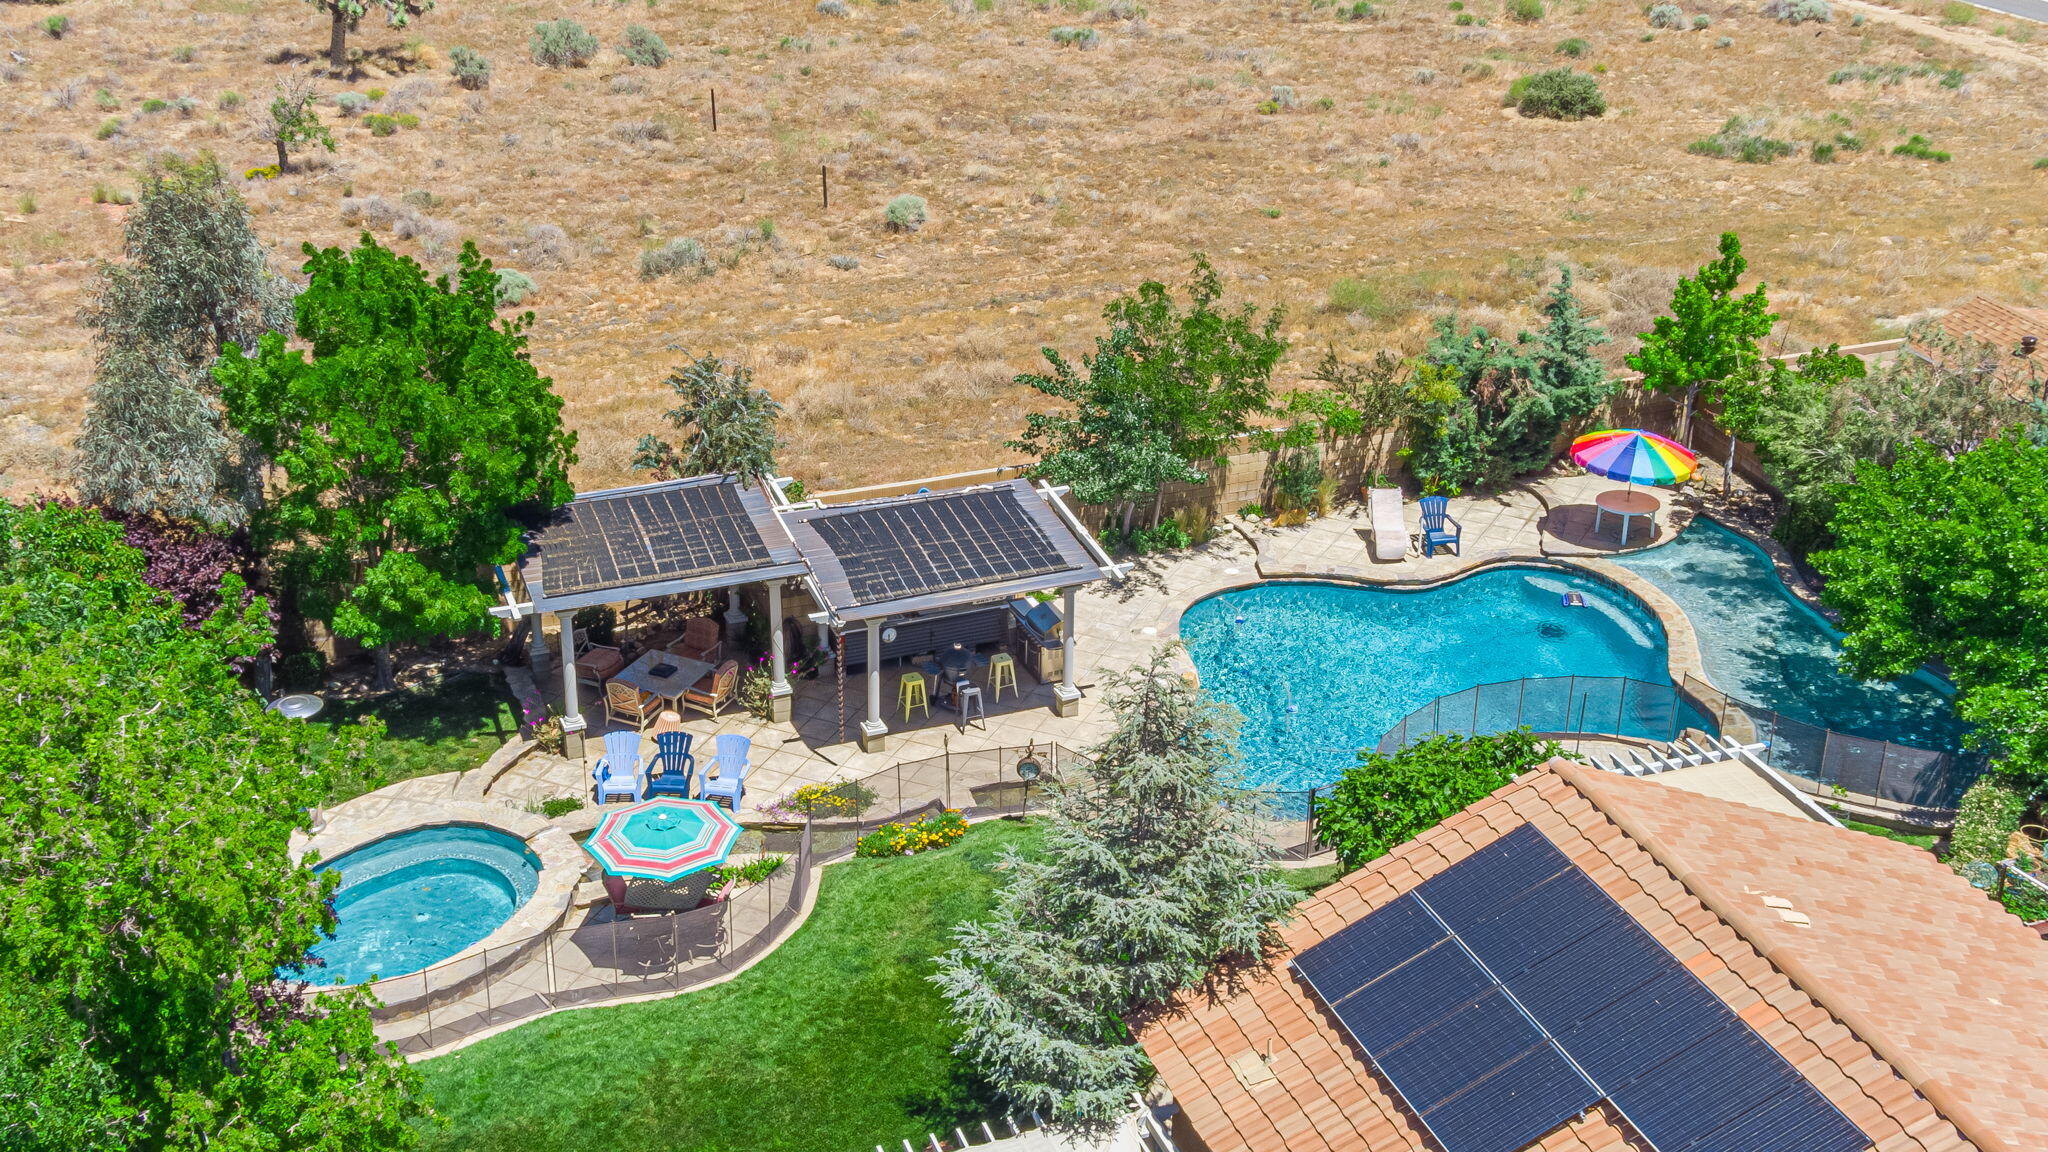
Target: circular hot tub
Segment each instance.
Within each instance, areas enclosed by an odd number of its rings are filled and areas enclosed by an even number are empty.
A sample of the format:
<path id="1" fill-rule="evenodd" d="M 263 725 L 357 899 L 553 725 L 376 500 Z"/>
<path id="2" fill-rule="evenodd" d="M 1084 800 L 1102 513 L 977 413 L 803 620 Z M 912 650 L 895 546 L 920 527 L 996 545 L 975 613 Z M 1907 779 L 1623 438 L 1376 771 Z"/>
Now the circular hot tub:
<path id="1" fill-rule="evenodd" d="M 523 840 L 502 830 L 476 825 L 444 825 L 413 829 L 376 840 L 321 865 L 321 870 L 339 872 L 342 883 L 333 900 L 338 922 L 334 934 L 309 950 L 315 962 L 283 974 L 322 985 L 353 984 L 411 973 L 439 963 L 479 943 L 503 925 L 535 894 L 542 862 Z"/>

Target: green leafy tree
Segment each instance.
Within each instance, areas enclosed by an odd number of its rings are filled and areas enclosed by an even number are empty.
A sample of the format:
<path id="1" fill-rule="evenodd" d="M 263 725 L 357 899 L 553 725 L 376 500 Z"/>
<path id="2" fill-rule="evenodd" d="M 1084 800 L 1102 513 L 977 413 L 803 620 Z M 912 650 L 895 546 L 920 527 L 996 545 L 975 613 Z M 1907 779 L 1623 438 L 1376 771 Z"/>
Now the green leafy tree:
<path id="1" fill-rule="evenodd" d="M 430 281 L 417 262 L 380 247 L 367 233 L 355 250 L 305 248 L 310 285 L 295 303 L 297 337 L 310 349 L 288 348 L 282 336 L 266 335 L 251 355 L 230 347 L 216 368 L 232 423 L 253 441 L 280 473 L 255 530 L 294 589 L 301 609 L 376 650 L 381 683 L 390 684 L 391 645 L 482 628 L 492 601 L 480 577 L 482 566 L 515 560 L 522 546 L 521 510 L 550 510 L 573 495 L 566 478 L 575 439 L 561 428 L 561 400 L 527 358 L 525 333 L 532 314 L 499 323 L 495 310 L 496 274 L 471 244 L 464 244 L 455 274 Z"/>
<path id="2" fill-rule="evenodd" d="M 1734 295 L 1747 264 L 1735 233 L 1723 233 L 1719 242 L 1719 258 L 1700 267 L 1694 277 L 1680 279 L 1675 287 L 1669 315 L 1655 318 L 1651 332 L 1640 334 L 1641 348 L 1625 358 L 1628 365 L 1642 374 L 1643 387 L 1657 392 L 1685 394 L 1679 438 L 1688 438 L 1693 410 L 1702 387 L 1743 380 L 1755 371 L 1761 355 L 1757 342 L 1768 335 L 1778 316 L 1770 311 L 1763 283 L 1745 295 Z"/>
<path id="3" fill-rule="evenodd" d="M 1753 443 L 1760 462 L 1792 506 L 1804 513 L 1817 494 L 1810 491 L 1809 465 L 1817 460 L 1815 449 L 1827 452 L 1822 432 L 1832 408 L 1832 398 L 1845 383 L 1865 377 L 1865 366 L 1859 357 L 1841 353 L 1838 344 L 1804 353 L 1793 365 L 1780 360 L 1763 361 L 1750 373 L 1722 382 L 1718 389 L 1721 406 L 1720 423 L 1730 437 L 1724 469 L 1724 494 L 1728 489 L 1739 439 Z M 1846 469 L 1830 473 L 1828 483 L 1847 477 Z"/>
<path id="4" fill-rule="evenodd" d="M 782 446 L 776 426 L 783 407 L 764 389 L 754 387 L 750 368 L 709 355 L 693 358 L 670 373 L 666 382 L 681 401 L 664 415 L 681 436 L 682 449 L 651 434 L 641 437 L 632 467 L 653 470 L 661 479 L 730 472 L 749 484 L 764 480 L 775 473 L 775 455 Z"/>
<path id="5" fill-rule="evenodd" d="M 0 504 L 0 773 L 0 1008 L 0 1145 L 10 1149 L 340 1152 L 413 1148 L 424 1109 L 415 1073 L 373 1036 L 367 998 L 277 982 L 278 968 L 299 963 L 335 920 L 328 902 L 335 882 L 290 857 L 289 842 L 334 779 L 364 773 L 375 728 L 305 726 L 268 713 L 234 670 L 272 640 L 261 602 L 246 602 L 234 577 L 222 582 L 223 609 L 197 630 L 187 626 L 178 605 L 143 582 L 143 557 L 121 543 L 121 529 L 92 510 Z"/>
<path id="6" fill-rule="evenodd" d="M 262 138 L 273 144 L 277 153 L 277 165 L 280 172 L 291 171 L 290 153 L 316 143 L 331 153 L 335 147 L 332 135 L 320 121 L 315 108 L 316 94 L 302 81 L 295 78 L 280 83 L 269 107 L 269 122 L 262 127 Z"/>
<path id="7" fill-rule="evenodd" d="M 1567 267 L 1541 308 L 1546 323 L 1537 333 L 1520 332 L 1511 345 L 1481 327 L 1461 328 L 1452 317 L 1440 318 L 1424 359 L 1435 371 L 1417 376 L 1410 387 L 1411 411 L 1408 462 L 1427 487 L 1457 491 L 1473 484 L 1494 484 L 1548 465 L 1561 430 L 1592 413 L 1614 390 L 1610 375 L 1593 351 L 1610 337 L 1583 314 L 1573 289 L 1572 273 Z"/>
<path id="8" fill-rule="evenodd" d="M 1811 558 L 1827 579 L 1822 597 L 1843 616 L 1845 667 L 1861 678 L 1899 677 L 1932 660 L 1944 664 L 1959 687 L 1958 712 L 1978 728 L 1972 739 L 2004 756 L 2004 770 L 2037 783 L 2048 779 L 2048 450 L 2015 431 L 1952 457 L 1923 442 L 1908 445 L 1888 467 L 1870 461 L 1857 468 L 1855 484 L 1842 487 L 1832 523 L 1836 546 Z"/>
<path id="9" fill-rule="evenodd" d="M 86 499 L 131 514 L 152 514 L 217 524 L 234 524 L 246 518 L 246 460 L 223 422 L 210 369 L 224 345 L 252 347 L 263 333 L 288 330 L 292 287 L 271 266 L 250 225 L 248 209 L 209 155 L 189 162 L 173 155 L 152 165 L 124 222 L 126 261 L 101 265 L 83 318 L 94 333 L 95 373 L 78 447 L 77 482 Z"/>
<path id="10" fill-rule="evenodd" d="M 1519 774 L 1563 753 L 1557 742 L 1538 738 L 1525 729 L 1473 736 L 1440 734 L 1392 753 L 1364 752 L 1336 783 L 1329 797 L 1317 803 L 1318 832 L 1334 845 L 1345 870 L 1360 868 L 1511 782 Z"/>
<path id="11" fill-rule="evenodd" d="M 330 21 L 330 40 L 328 55 L 331 67 L 339 74 L 347 71 L 350 63 L 346 45 L 347 35 L 357 29 L 363 17 L 374 10 L 381 9 L 389 26 L 395 28 L 405 28 L 413 19 L 433 9 L 435 0 L 307 0 L 316 8 L 328 14 Z"/>
<path id="12" fill-rule="evenodd" d="M 1028 414 L 1025 434 L 1008 446 L 1040 458 L 1034 474 L 1066 484 L 1083 476 L 1126 505 L 1124 528 L 1128 532 L 1133 502 L 1171 480 L 1202 481 L 1208 465 L 1227 453 L 1235 440 L 1273 410 L 1271 375 L 1288 347 L 1278 334 L 1283 315 L 1277 308 L 1262 316 L 1254 304 L 1224 309 L 1222 281 L 1205 257 L 1196 256 L 1184 308 L 1165 285 L 1151 280 L 1103 309 L 1109 333 L 1098 338 L 1085 381 L 1049 348 L 1050 375 L 1020 375 L 1017 381 L 1075 406 L 1072 411 Z M 1128 452 L 1104 439 L 1105 435 L 1141 423 L 1146 427 L 1143 442 Z M 1052 460 L 1060 452 L 1087 454 L 1091 459 Z M 1175 467 L 1162 457 L 1162 448 L 1181 464 Z"/>
<path id="13" fill-rule="evenodd" d="M 942 989 L 963 1032 L 957 1050 L 1010 1101 L 1062 1120 L 1101 1125 L 1123 1116 L 1151 1071 L 1125 1020 L 1204 982 L 1220 964 L 1256 960 L 1274 945 L 1271 923 L 1293 904 L 1296 895 L 1272 874 L 1260 845 L 1255 811 L 1228 783 L 1235 758 L 1234 716 L 1175 675 L 1165 648 L 1132 672 L 1112 678 L 1106 701 L 1115 722 L 1086 777 L 1055 784 L 1040 859 L 1012 858 L 991 919 L 962 927 L 933 979 Z"/>

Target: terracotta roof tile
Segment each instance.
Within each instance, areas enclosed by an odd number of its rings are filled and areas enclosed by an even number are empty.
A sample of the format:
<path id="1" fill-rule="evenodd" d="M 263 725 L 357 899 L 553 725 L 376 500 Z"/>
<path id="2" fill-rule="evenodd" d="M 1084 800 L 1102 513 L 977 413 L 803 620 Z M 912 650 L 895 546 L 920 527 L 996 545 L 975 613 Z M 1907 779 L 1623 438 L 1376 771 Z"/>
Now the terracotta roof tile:
<path id="1" fill-rule="evenodd" d="M 1948 1099 L 1991 1152 L 2048 1146 L 2048 1072 L 2031 1037 L 2048 1035 L 2048 947 L 1926 855 L 1909 847 L 1676 789 L 1552 762 L 1305 902 L 1282 936 L 1297 949 L 1308 947 L 1526 822 L 1537 826 L 1886 1152 L 1943 1152 L 1978 1147 L 1877 1052 L 1881 1048 L 1941 1082 L 1929 1090 Z M 1242 990 L 1225 998 L 1190 997 L 1139 1037 L 1210 1152 L 1425 1152 L 1432 1147 L 1417 1122 L 1304 985 L 1277 958 Z M 1620 1118 L 1602 1105 L 1533 1143 L 1527 1152 L 1648 1152 Z M 1231 1058 L 1270 1047 L 1276 1084 L 1249 1094 L 1227 1064 Z M 1764 895 L 1790 900 L 1813 927 L 1794 928 L 1761 902 Z"/>

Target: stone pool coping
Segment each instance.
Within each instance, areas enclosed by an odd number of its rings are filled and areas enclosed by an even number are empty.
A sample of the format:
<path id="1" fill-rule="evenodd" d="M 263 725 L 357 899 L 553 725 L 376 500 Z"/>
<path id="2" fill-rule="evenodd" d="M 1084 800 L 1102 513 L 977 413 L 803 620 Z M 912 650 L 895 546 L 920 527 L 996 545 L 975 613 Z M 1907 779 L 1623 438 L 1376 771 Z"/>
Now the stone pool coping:
<path id="1" fill-rule="evenodd" d="M 561 924 L 572 908 L 575 891 L 590 860 L 570 834 L 542 816 L 483 801 L 462 799 L 414 800 L 380 796 L 381 802 L 358 814 L 348 813 L 346 804 L 331 813 L 321 830 L 292 847 L 292 859 L 299 860 L 314 852 L 324 862 L 390 836 L 427 828 L 471 825 L 489 828 L 521 840 L 540 861 L 534 892 L 507 920 L 479 941 L 421 970 L 354 985 L 313 985 L 319 992 L 361 987 L 377 992 L 387 1008 L 402 1006 L 427 996 L 427 985 L 420 973 L 444 968 L 498 950 L 507 962 L 526 951 L 514 945 L 538 943 Z M 387 990 L 398 993 L 409 979 L 418 985 L 417 994 L 386 995 Z M 501 962 L 494 959 L 490 966 L 478 965 L 473 980 Z"/>

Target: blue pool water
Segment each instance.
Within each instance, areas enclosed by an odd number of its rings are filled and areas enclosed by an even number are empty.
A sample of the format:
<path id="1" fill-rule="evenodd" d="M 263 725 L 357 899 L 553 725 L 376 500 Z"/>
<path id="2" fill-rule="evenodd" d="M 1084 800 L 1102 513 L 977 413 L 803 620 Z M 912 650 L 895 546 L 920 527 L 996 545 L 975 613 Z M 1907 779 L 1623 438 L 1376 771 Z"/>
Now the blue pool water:
<path id="1" fill-rule="evenodd" d="M 1695 629 L 1708 676 L 1726 694 L 1835 731 L 1934 750 L 1955 751 L 1965 729 L 1954 716 L 1949 687 L 1925 670 L 1896 681 L 1862 682 L 1839 671 L 1840 635 L 1822 616 L 1794 598 L 1778 578 L 1766 554 L 1754 544 L 1710 519 L 1699 517 L 1669 544 L 1612 559 L 1653 582 L 1681 606 Z"/>
<path id="2" fill-rule="evenodd" d="M 533 894 L 538 882 L 538 860 L 520 839 L 490 828 L 460 825 L 418 829 L 378 840 L 321 866 L 340 873 L 343 881 L 333 901 L 338 920 L 336 933 L 310 950 L 314 958 L 325 963 L 284 974 L 322 984 L 353 983 L 414 972 L 445 959 L 487 937 Z"/>
<path id="3" fill-rule="evenodd" d="M 1535 676 L 1627 677 L 1662 684 L 1670 681 L 1661 626 L 1634 598 L 1588 578 L 1547 568 L 1513 567 L 1486 571 L 1438 588 L 1409 592 L 1310 582 L 1267 583 L 1220 594 L 1190 606 L 1179 628 L 1206 689 L 1244 714 L 1240 740 L 1247 787 L 1282 790 L 1306 789 L 1329 783 L 1408 714 L 1440 697 L 1485 683 Z M 1587 606 L 1564 607 L 1564 594 L 1577 591 Z"/>

